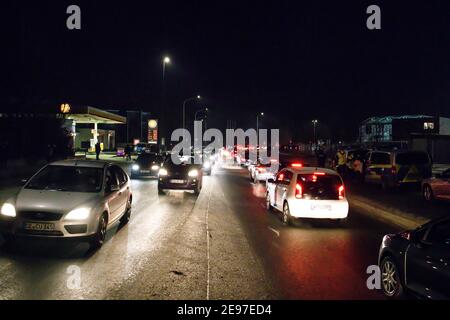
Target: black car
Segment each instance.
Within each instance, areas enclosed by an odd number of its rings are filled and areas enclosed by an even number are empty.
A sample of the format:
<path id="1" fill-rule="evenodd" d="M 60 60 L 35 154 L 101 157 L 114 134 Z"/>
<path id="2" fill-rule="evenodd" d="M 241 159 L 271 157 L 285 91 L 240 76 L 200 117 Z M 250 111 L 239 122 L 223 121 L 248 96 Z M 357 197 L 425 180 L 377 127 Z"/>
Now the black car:
<path id="1" fill-rule="evenodd" d="M 413 231 L 386 235 L 383 239 L 379 254 L 379 264 L 381 271 L 381 284 L 384 294 L 389 297 L 401 297 L 406 291 L 419 297 L 431 299 L 450 299 L 450 217 L 429 222 Z"/>
<path id="2" fill-rule="evenodd" d="M 179 161 L 181 163 L 174 163 L 169 155 L 159 171 L 158 188 L 159 194 L 164 194 L 164 190 L 184 190 L 193 191 L 197 195 L 199 194 L 202 187 L 203 175 L 203 170 L 202 165 L 194 164 L 194 158 L 190 156 L 181 157 Z"/>
<path id="3" fill-rule="evenodd" d="M 158 174 L 164 159 L 161 155 L 157 154 L 151 154 L 141 153 L 132 165 L 131 172 L 131 178 L 136 178 L 144 176 L 154 177 L 158 177 Z"/>

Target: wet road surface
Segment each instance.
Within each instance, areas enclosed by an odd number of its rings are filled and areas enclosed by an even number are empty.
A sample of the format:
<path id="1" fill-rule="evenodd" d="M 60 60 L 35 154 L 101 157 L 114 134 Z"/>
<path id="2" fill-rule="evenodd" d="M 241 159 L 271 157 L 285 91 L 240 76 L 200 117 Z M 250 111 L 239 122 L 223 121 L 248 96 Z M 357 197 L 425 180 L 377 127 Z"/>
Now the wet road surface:
<path id="1" fill-rule="evenodd" d="M 132 180 L 133 196 L 132 217 L 128 225 L 120 229 L 116 226 L 108 232 L 108 240 L 99 251 L 91 252 L 87 244 L 66 243 L 30 240 L 21 241 L 13 252 L 0 249 L 0 299 L 279 299 L 381 299 L 381 292 L 368 290 L 366 286 L 366 267 L 377 262 L 377 253 L 382 235 L 393 230 L 351 209 L 349 222 L 342 226 L 327 222 L 302 221 L 294 226 L 283 226 L 277 214 L 266 212 L 264 200 L 264 185 L 251 183 L 244 168 L 217 168 L 212 176 L 205 177 L 203 190 L 198 198 L 188 193 L 173 192 L 159 197 L 155 179 Z M 81 283 L 73 282 L 78 273 Z"/>

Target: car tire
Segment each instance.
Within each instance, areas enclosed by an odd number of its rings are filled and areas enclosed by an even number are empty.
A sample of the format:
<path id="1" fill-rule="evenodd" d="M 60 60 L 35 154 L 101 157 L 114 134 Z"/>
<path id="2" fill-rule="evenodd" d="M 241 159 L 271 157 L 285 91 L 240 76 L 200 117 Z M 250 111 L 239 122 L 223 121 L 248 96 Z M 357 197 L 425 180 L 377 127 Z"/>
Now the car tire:
<path id="1" fill-rule="evenodd" d="M 385 296 L 389 298 L 402 298 L 404 295 L 404 290 L 399 271 L 399 269 L 393 258 L 390 256 L 385 256 L 382 261 L 380 266 L 381 274 L 381 284 L 382 290 Z"/>
<path id="2" fill-rule="evenodd" d="M 267 211 L 271 212 L 272 210 L 273 212 L 273 208 L 271 204 L 270 203 L 270 196 L 268 192 L 266 195 L 266 207 Z"/>
<path id="3" fill-rule="evenodd" d="M 425 200 L 430 202 L 434 200 L 434 196 L 433 191 L 430 185 L 426 184 L 423 188 L 423 196 Z"/>
<path id="4" fill-rule="evenodd" d="M 131 215 L 131 206 L 132 202 L 130 197 L 127 202 L 126 212 L 124 214 L 121 218 L 120 221 L 120 227 L 122 227 L 126 225 L 130 221 Z"/>
<path id="5" fill-rule="evenodd" d="M 165 195 L 166 194 L 164 190 L 162 188 L 161 189 L 159 185 L 158 187 L 158 195 Z"/>
<path id="6" fill-rule="evenodd" d="M 90 242 L 90 245 L 92 249 L 96 250 L 102 247 L 104 243 L 106 236 L 107 226 L 108 224 L 107 215 L 108 214 L 104 213 L 100 216 L 96 234 L 95 234 Z"/>
<path id="7" fill-rule="evenodd" d="M 287 204 L 286 200 L 283 206 L 282 219 L 282 221 L 284 225 L 288 226 L 292 224 L 292 218 L 290 214 L 290 211 L 288 203 Z"/>
<path id="8" fill-rule="evenodd" d="M 194 195 L 197 196 L 200 194 L 201 188 L 200 184 L 198 184 L 196 188 L 194 190 Z"/>

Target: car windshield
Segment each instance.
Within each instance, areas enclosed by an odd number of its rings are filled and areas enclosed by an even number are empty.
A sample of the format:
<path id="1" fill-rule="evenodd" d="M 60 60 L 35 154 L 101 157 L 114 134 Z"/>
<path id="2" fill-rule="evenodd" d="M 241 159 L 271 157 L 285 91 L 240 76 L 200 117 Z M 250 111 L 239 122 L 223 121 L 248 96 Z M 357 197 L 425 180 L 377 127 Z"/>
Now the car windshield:
<path id="1" fill-rule="evenodd" d="M 43 190 L 49 190 L 73 192 L 99 192 L 102 187 L 102 183 L 103 169 L 98 168 L 71 166 L 58 166 L 50 165 L 39 172 L 35 177 L 31 179 L 25 187 L 26 189 Z"/>
<path id="2" fill-rule="evenodd" d="M 411 165 L 415 164 L 419 165 L 428 164 L 430 163 L 430 160 L 428 154 L 423 152 L 410 152 L 406 153 L 401 153 L 397 155 L 396 159 L 396 163 L 400 165 Z"/>
<path id="3" fill-rule="evenodd" d="M 301 185 L 303 189 L 303 194 L 305 199 L 326 200 L 335 200 L 339 199 L 339 187 L 343 185 L 342 181 L 339 177 L 335 175 L 309 174 L 302 174 L 297 176 L 297 183 Z"/>

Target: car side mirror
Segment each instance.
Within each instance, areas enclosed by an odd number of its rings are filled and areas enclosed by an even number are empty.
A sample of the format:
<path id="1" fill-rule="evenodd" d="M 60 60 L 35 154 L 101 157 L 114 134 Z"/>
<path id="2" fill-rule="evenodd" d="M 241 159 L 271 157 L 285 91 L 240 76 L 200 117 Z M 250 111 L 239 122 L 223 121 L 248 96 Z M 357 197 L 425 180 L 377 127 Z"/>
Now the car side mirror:
<path id="1" fill-rule="evenodd" d="M 110 191 L 113 192 L 119 191 L 120 189 L 118 185 L 111 185 L 110 187 Z"/>

